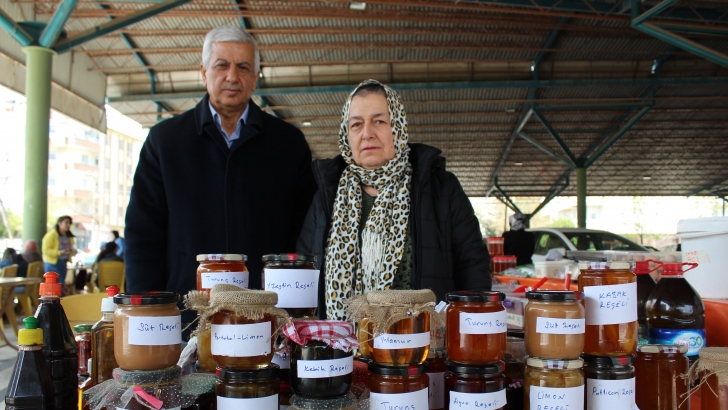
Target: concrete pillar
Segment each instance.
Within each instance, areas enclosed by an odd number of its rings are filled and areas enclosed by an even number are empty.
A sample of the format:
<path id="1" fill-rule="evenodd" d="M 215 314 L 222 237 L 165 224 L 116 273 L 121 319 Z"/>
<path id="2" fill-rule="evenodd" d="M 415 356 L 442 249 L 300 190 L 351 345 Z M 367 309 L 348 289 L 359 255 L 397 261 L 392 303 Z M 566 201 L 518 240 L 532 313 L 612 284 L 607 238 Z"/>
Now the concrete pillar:
<path id="1" fill-rule="evenodd" d="M 33 239 L 39 243 L 46 231 L 49 142 L 49 130 L 51 86 L 52 61 L 57 52 L 47 48 L 36 46 L 30 46 L 22 49 L 27 56 L 26 65 L 26 134 L 25 157 L 24 198 L 23 225 L 23 240 Z"/>
<path id="2" fill-rule="evenodd" d="M 587 196 L 587 168 L 581 167 L 576 168 L 577 184 L 577 210 L 578 228 L 586 228 L 587 212 L 586 198 Z"/>

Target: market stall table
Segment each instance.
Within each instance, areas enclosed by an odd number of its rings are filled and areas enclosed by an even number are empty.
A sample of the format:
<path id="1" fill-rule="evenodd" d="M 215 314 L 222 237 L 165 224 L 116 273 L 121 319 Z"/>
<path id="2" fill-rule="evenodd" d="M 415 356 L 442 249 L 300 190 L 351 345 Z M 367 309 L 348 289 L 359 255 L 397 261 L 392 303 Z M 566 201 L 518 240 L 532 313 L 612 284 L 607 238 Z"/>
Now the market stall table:
<path id="1" fill-rule="evenodd" d="M 15 278 L 0 278 L 0 287 L 4 291 L 9 288 L 9 294 L 12 295 L 14 289 L 19 286 L 27 286 L 41 283 L 44 278 L 31 278 L 17 277 Z M 0 306 L 0 321 L 7 309 L 14 309 L 14 303 L 13 305 L 14 298 L 8 296 Z M 7 345 L 18 351 L 18 347 L 10 342 L 4 332 L 4 328 L 0 332 L 0 336 Z"/>

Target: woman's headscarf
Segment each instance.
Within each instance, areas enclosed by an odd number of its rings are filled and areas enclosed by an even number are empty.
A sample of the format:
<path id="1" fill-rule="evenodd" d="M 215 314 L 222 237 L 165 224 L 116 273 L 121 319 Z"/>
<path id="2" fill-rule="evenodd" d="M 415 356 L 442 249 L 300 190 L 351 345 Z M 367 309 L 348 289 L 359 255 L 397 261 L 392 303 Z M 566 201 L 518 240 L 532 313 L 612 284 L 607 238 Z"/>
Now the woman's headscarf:
<path id="1" fill-rule="evenodd" d="M 332 223 L 327 244 L 325 263 L 326 277 L 326 306 L 328 319 L 345 320 L 343 300 L 373 290 L 385 290 L 390 288 L 403 256 L 410 211 L 410 185 L 412 170 L 409 160 L 409 153 L 406 114 L 399 97 L 394 90 L 374 80 L 369 80 L 360 84 L 349 96 L 343 108 L 339 140 L 339 147 L 347 166 L 340 178 L 332 214 Z M 396 156 L 380 168 L 369 170 L 355 164 L 348 138 L 348 124 L 350 104 L 355 93 L 362 87 L 371 84 L 381 85 L 385 89 Z M 364 228 L 359 233 L 359 222 L 361 217 L 362 185 L 373 185 L 379 192 Z M 359 234 L 362 238 L 362 250 L 358 244 Z"/>
<path id="2" fill-rule="evenodd" d="M 513 231 L 525 229 L 527 220 L 526 216 L 521 213 L 518 212 L 511 216 L 510 215 L 509 221 L 511 228 Z"/>

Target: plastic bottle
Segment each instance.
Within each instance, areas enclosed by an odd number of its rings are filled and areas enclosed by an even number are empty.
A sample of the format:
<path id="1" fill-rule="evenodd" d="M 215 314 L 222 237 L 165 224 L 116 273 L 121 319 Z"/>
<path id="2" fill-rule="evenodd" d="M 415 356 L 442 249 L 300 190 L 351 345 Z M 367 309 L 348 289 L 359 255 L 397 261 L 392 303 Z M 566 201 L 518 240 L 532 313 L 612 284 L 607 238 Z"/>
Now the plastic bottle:
<path id="1" fill-rule="evenodd" d="M 23 320 L 26 329 L 21 329 L 18 334 L 18 340 L 19 350 L 15 365 L 5 398 L 6 409 L 21 410 L 44 410 L 54 408 L 51 399 L 53 392 L 53 388 L 49 374 L 47 370 L 45 358 L 42 351 L 43 345 L 43 330 L 38 328 L 38 318 L 28 317 Z"/>
<path id="2" fill-rule="evenodd" d="M 112 373 L 113 369 L 118 367 L 114 353 L 114 312 L 118 306 L 113 301 L 113 297 L 119 293 L 119 288 L 115 286 L 110 286 L 106 288 L 108 297 L 103 299 L 101 303 L 102 318 L 92 327 L 91 334 L 92 344 L 91 377 L 91 385 L 95 385 L 106 380 L 112 379 Z"/>
<path id="3" fill-rule="evenodd" d="M 43 332 L 43 353 L 53 386 L 53 409 L 68 409 L 77 408 L 78 404 L 77 390 L 78 386 L 78 348 L 72 331 L 60 300 L 62 293 L 62 284 L 57 283 L 59 275 L 54 272 L 48 272 L 44 274 L 45 282 L 39 285 L 40 303 L 35 315 Z"/>
<path id="4" fill-rule="evenodd" d="M 633 271 L 637 277 L 637 302 L 639 330 L 638 331 L 638 344 L 642 345 L 649 343 L 648 327 L 646 317 L 646 304 L 652 291 L 656 288 L 656 283 L 650 274 L 653 271 L 662 267 L 662 263 L 650 260 L 646 261 L 636 261 Z M 658 265 L 650 270 L 650 263 L 657 263 Z"/>
<path id="5" fill-rule="evenodd" d="M 680 345 L 688 347 L 687 355 L 691 362 L 697 359 L 699 351 L 706 345 L 705 334 L 705 311 L 702 299 L 684 277 L 683 273 L 696 267 L 696 263 L 671 263 L 663 265 L 662 277 L 650 295 L 646 305 L 646 312 L 650 343 L 655 344 Z M 683 271 L 682 266 L 688 264 L 691 268 Z"/>

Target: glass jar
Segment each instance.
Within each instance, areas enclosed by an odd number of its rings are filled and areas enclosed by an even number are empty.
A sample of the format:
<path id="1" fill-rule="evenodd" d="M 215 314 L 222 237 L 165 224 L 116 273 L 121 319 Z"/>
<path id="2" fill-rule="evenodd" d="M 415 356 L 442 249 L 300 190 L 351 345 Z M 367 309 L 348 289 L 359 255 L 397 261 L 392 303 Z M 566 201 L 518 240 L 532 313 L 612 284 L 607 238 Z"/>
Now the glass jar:
<path id="1" fill-rule="evenodd" d="M 601 357 L 597 356 L 584 355 L 583 359 L 585 363 L 583 371 L 586 379 L 585 396 L 585 409 L 633 409 L 635 405 L 636 392 L 635 373 L 632 365 L 634 357 L 632 355 L 624 356 Z"/>
<path id="2" fill-rule="evenodd" d="M 402 409 L 408 408 L 413 409 L 428 409 L 428 391 L 429 379 L 427 375 L 427 364 L 404 366 L 384 366 L 371 362 L 368 367 L 370 373 L 368 379 L 368 387 L 370 391 L 370 409 L 385 408 L 383 403 L 389 403 L 386 408 L 396 408 L 390 406 L 398 406 Z"/>
<path id="3" fill-rule="evenodd" d="M 347 410 L 354 409 L 357 402 L 356 398 L 353 394 L 349 393 L 348 394 L 340 397 L 324 399 L 307 397 L 298 395 L 293 396 L 290 401 L 291 404 L 288 410 Z"/>
<path id="4" fill-rule="evenodd" d="M 240 254 L 201 254 L 196 256 L 199 264 L 196 274 L 196 287 L 198 291 L 204 291 L 208 293 L 215 284 L 228 284 L 237 286 L 243 288 L 248 288 L 249 284 L 249 273 L 246 264 L 247 256 Z"/>
<path id="5" fill-rule="evenodd" d="M 137 397 L 144 399 L 143 395 L 138 394 L 130 399 L 125 398 L 130 388 L 135 387 L 140 387 L 148 395 L 161 401 L 163 409 L 169 409 L 180 408 L 183 402 L 182 389 L 182 370 L 179 366 L 174 366 L 166 369 L 150 371 L 127 371 L 120 369 L 115 369 L 113 375 L 116 385 L 112 394 L 117 406 L 106 406 L 106 408 L 126 409 L 131 410 L 148 410 L 149 406 L 138 401 Z"/>
<path id="6" fill-rule="evenodd" d="M 507 342 L 506 353 L 503 360 L 505 364 L 505 369 L 504 374 L 508 379 L 507 396 L 509 409 L 523 409 L 523 384 L 525 368 L 526 354 L 525 347 L 525 343 L 521 333 L 521 337 L 507 336 Z"/>
<path id="7" fill-rule="evenodd" d="M 276 329 L 276 316 L 269 314 L 264 314 L 260 320 L 252 320 L 228 310 L 222 310 L 212 315 L 211 340 L 211 348 L 212 356 L 216 364 L 223 369 L 236 370 L 247 370 L 262 369 L 270 366 L 274 353 L 274 340 L 272 336 Z"/>
<path id="8" fill-rule="evenodd" d="M 570 360 L 546 360 L 535 358 L 527 358 L 524 382 L 524 409 L 536 410 L 541 409 L 582 409 L 584 404 L 584 375 L 582 370 L 583 364 L 582 359 Z"/>
<path id="9" fill-rule="evenodd" d="M 504 271 L 510 269 L 515 269 L 517 266 L 517 257 L 512 255 L 505 255 L 505 266 Z"/>
<path id="10" fill-rule="evenodd" d="M 384 334 L 375 337 L 370 335 L 367 343 L 373 361 L 380 365 L 397 366 L 417 365 L 425 361 L 429 352 L 430 334 L 430 313 L 422 312 L 416 317 L 402 319 L 389 326 Z M 368 321 L 368 334 L 374 335 L 375 322 Z"/>
<path id="11" fill-rule="evenodd" d="M 580 274 L 578 280 L 579 291 L 584 293 L 586 322 L 585 331 L 584 354 L 599 356 L 622 356 L 634 354 L 638 343 L 637 292 L 636 276 L 629 268 L 630 264 L 625 262 L 595 263 L 582 263 L 580 265 Z"/>
<path id="12" fill-rule="evenodd" d="M 209 327 L 207 330 L 200 332 L 197 336 L 197 342 L 198 346 L 197 350 L 198 362 L 200 369 L 204 372 L 212 373 L 216 371 L 217 364 L 213 358 L 211 351 L 211 330 Z"/>
<path id="13" fill-rule="evenodd" d="M 190 406 L 184 407 L 180 410 L 216 410 L 217 407 L 216 404 L 217 397 L 214 391 L 206 393 L 199 395 L 194 403 Z"/>
<path id="14" fill-rule="evenodd" d="M 699 355 L 699 361 L 691 369 L 691 374 L 698 374 L 701 378 L 700 394 L 701 398 L 701 410 L 728 410 L 728 380 L 726 380 L 723 372 L 719 377 L 716 373 L 719 369 L 723 369 L 728 361 L 728 348 L 724 347 L 707 347 L 700 350 Z"/>
<path id="15" fill-rule="evenodd" d="M 689 388 L 687 379 L 680 377 L 687 374 L 688 370 L 687 346 L 661 345 L 639 345 L 637 351 L 634 362 L 637 395 L 636 400 L 637 407 L 641 409 L 660 410 L 688 410 L 690 407 L 687 395 Z"/>
<path id="16" fill-rule="evenodd" d="M 290 383 L 281 380 L 279 391 L 279 409 L 282 410 L 289 408 L 291 404 L 290 401 L 293 396 Z"/>
<path id="17" fill-rule="evenodd" d="M 238 370 L 218 369 L 216 384 L 217 410 L 247 409 L 264 410 L 279 410 L 279 394 L 280 381 L 278 377 L 278 366 L 272 364 L 266 368 L 251 370 Z"/>
<path id="18" fill-rule="evenodd" d="M 319 272 L 314 265 L 316 259 L 315 255 L 287 254 L 270 254 L 262 256 L 264 267 L 262 271 L 262 281 L 264 290 L 278 293 L 278 302 L 277 307 L 285 309 L 292 318 L 314 317 L 318 305 L 319 281 Z"/>
<path id="19" fill-rule="evenodd" d="M 294 394 L 314 398 L 328 398 L 342 396 L 348 392 L 352 382 L 353 365 L 353 352 L 347 352 L 329 347 L 325 342 L 310 340 L 303 346 L 291 342 L 291 372 L 295 377 L 291 377 L 291 386 Z"/>
<path id="20" fill-rule="evenodd" d="M 491 256 L 491 273 L 497 275 L 502 273 L 506 269 L 507 263 L 507 257 L 502 255 L 496 256 Z"/>
<path id="21" fill-rule="evenodd" d="M 290 383 L 290 354 L 285 352 L 286 350 L 290 351 L 290 348 L 285 346 L 286 345 L 281 345 L 281 349 L 277 349 L 273 357 L 271 362 L 279 366 L 279 377 L 283 383 Z"/>
<path id="22" fill-rule="evenodd" d="M 89 377 L 88 361 L 91 357 L 92 339 L 91 331 L 92 325 L 84 324 L 74 326 L 75 338 L 76 343 L 78 346 L 78 375 Z"/>
<path id="23" fill-rule="evenodd" d="M 445 408 L 445 385 L 446 359 L 446 352 L 442 351 L 437 352 L 435 355 L 432 355 L 432 349 L 426 362 L 428 366 L 427 374 L 429 379 L 429 410 L 441 410 Z"/>
<path id="24" fill-rule="evenodd" d="M 490 257 L 504 255 L 504 237 L 491 237 L 487 239 L 487 246 Z"/>
<path id="25" fill-rule="evenodd" d="M 371 353 L 369 349 L 369 344 L 368 342 L 371 337 L 368 324 L 370 319 L 364 318 L 357 322 L 357 340 L 359 343 L 359 347 L 356 354 L 356 357 L 367 359 L 371 357 Z"/>
<path id="26" fill-rule="evenodd" d="M 162 369 L 176 365 L 181 353 L 181 332 L 182 328 L 180 312 L 176 304 L 179 299 L 178 294 L 171 292 L 141 292 L 119 294 L 113 297 L 114 302 L 118 306 L 114 314 L 114 353 L 117 363 L 122 370 L 153 370 Z"/>
<path id="27" fill-rule="evenodd" d="M 501 409 L 506 409 L 508 379 L 503 373 L 506 364 L 502 362 L 496 362 L 486 365 L 471 366 L 448 362 L 445 377 L 445 399 L 449 409 L 468 408 Z"/>
<path id="28" fill-rule="evenodd" d="M 583 298 L 581 292 L 565 291 L 535 291 L 526 293 L 527 303 L 524 310 L 525 322 L 524 334 L 527 354 L 534 357 L 549 359 L 577 359 L 581 354 L 584 347 L 585 312 L 581 302 Z"/>
<path id="29" fill-rule="evenodd" d="M 502 360 L 505 354 L 507 325 L 506 320 L 506 311 L 502 303 L 505 298 L 504 294 L 500 292 L 480 292 L 462 291 L 448 293 L 446 297 L 449 304 L 446 311 L 447 332 L 446 341 L 446 347 L 450 360 L 457 363 L 474 365 L 491 363 Z"/>

